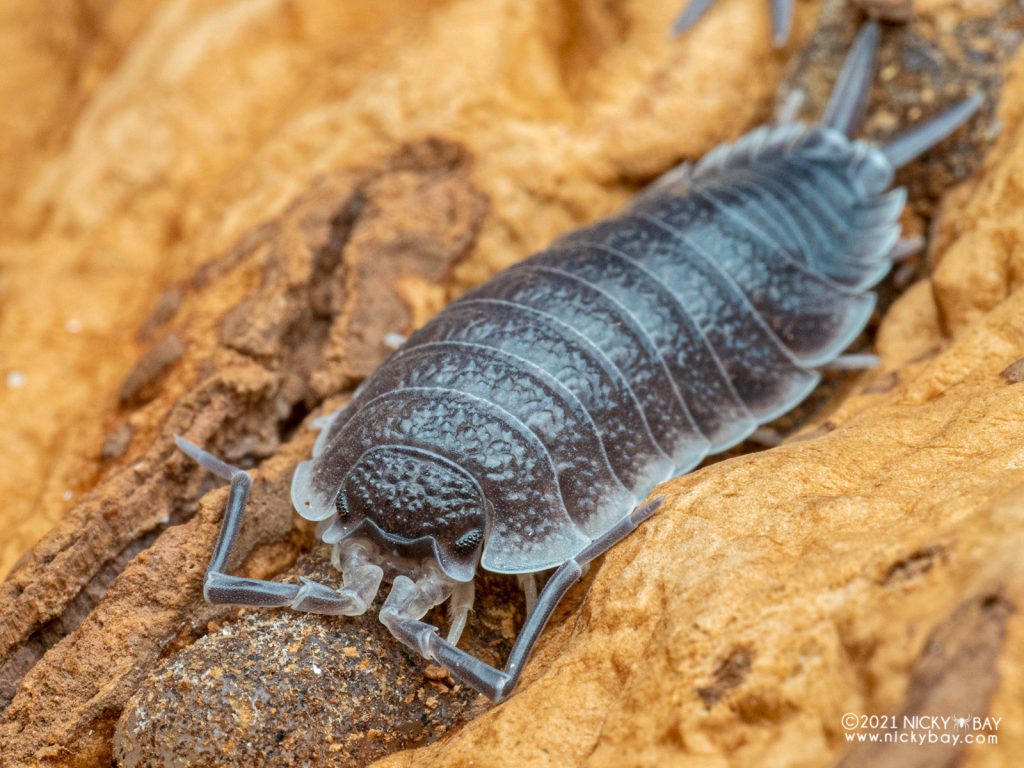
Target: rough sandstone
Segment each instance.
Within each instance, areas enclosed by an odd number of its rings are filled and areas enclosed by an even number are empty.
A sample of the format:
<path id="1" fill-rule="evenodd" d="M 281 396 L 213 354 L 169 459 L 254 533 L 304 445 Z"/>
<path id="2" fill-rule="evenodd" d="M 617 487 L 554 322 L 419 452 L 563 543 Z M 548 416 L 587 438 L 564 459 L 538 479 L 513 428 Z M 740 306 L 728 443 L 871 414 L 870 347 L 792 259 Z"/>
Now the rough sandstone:
<path id="1" fill-rule="evenodd" d="M 487 766 L 1008 765 L 1024 750 L 1024 373 L 1024 250 L 1019 178 L 1024 168 L 1024 61 L 1017 59 L 1001 92 L 998 134 L 980 171 L 940 204 L 927 257 L 873 334 L 882 369 L 833 386 L 834 396 L 779 448 L 725 460 L 663 486 L 665 510 L 610 555 L 558 613 L 513 699 L 493 709 L 392 645 L 372 624 L 237 612 L 203 605 L 199 586 L 226 494 L 173 451 L 175 431 L 258 470 L 240 570 L 253 575 L 286 574 L 311 541 L 287 509 L 289 471 L 310 448 L 309 419 L 336 406 L 387 352 L 382 337 L 420 324 L 448 298 L 570 228 L 615 209 L 650 177 L 739 133 L 766 113 L 786 59 L 809 34 L 817 8 L 801 4 L 791 51 L 768 52 L 764 2 L 725 2 L 684 42 L 664 39 L 677 2 L 620 5 L 493 1 L 296 4 L 223 2 L 111 2 L 69 12 L 64 3 L 5 4 L 0 45 L 17 64 L 0 75 L 7 112 L 0 131 L 4 373 L 21 372 L 24 386 L 0 389 L 9 438 L 1 448 L 4 537 L 0 572 L 52 527 L 0 586 L 0 766 L 279 764 L 310 758 L 343 764 Z M 998 747 L 848 747 L 840 719 L 845 714 L 991 714 L 1001 718 Z M 928 227 L 936 193 L 974 166 L 994 131 L 955 144 L 953 165 L 924 162 L 907 181 L 921 193 L 907 225 Z M 466 642 L 482 651 L 506 643 L 521 615 L 502 579 L 481 589 L 481 620 Z M 996 13 L 993 3 L 942 3 L 916 3 L 920 34 L 955 35 L 953 21 Z M 301 728 L 302 691 L 319 691 L 306 663 L 337 651 L 354 662 L 332 668 L 325 681 L 352 696 L 328 698 Z M 275 639 L 285 645 L 291 667 L 270 680 Z M 991 93 L 1000 78 L 988 68 L 980 82 Z M 876 112 L 874 132 L 898 127 Z M 1019 15 L 1002 26 L 1019 36 Z"/>

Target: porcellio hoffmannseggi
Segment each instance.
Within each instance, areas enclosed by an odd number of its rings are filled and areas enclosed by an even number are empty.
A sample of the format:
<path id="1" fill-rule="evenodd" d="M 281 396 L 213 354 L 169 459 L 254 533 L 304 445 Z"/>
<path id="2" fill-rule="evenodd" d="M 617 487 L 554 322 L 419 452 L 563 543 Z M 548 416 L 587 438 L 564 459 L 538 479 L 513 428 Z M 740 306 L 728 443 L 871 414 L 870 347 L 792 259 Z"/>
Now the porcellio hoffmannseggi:
<path id="1" fill-rule="evenodd" d="M 571 233 L 455 301 L 415 333 L 359 387 L 347 407 L 321 420 L 312 459 L 299 464 L 292 481 L 292 504 L 332 549 L 344 585 L 337 589 L 305 579 L 298 585 L 242 578 L 224 572 L 252 485 L 248 474 L 177 438 L 184 452 L 232 484 L 222 525 L 203 591 L 209 602 L 297 609 L 337 616 L 367 612 L 384 580 L 392 585 L 378 617 L 396 638 L 496 701 L 508 696 L 554 608 L 587 566 L 653 514 L 660 500 L 644 502 L 656 484 L 693 468 L 707 455 L 723 451 L 802 401 L 865 326 L 875 302 L 871 289 L 888 271 L 901 245 L 899 219 L 907 194 L 891 187 L 895 170 L 948 135 L 971 116 L 982 100 L 971 98 L 878 148 L 851 137 L 867 102 L 879 31 L 874 23 L 864 26 L 844 64 L 820 123 L 810 126 L 786 120 L 756 130 L 662 176 L 618 215 Z M 518 575 L 527 598 L 528 616 L 504 669 L 493 668 L 456 647 L 473 601 L 476 569 Z M 421 618 L 449 600 L 448 638 Z M 533 576 L 554 569 L 538 596 Z"/>

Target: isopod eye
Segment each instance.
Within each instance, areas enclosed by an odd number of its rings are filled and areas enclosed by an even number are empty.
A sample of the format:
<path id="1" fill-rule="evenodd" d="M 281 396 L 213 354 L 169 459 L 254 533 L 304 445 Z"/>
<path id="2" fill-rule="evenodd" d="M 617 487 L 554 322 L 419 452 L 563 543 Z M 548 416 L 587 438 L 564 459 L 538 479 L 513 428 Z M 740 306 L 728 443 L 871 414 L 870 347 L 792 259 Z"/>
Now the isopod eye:
<path id="1" fill-rule="evenodd" d="M 474 528 L 460 536 L 452 545 L 455 552 L 461 555 L 468 555 L 474 552 L 481 543 L 483 536 L 482 530 L 478 528 Z"/>

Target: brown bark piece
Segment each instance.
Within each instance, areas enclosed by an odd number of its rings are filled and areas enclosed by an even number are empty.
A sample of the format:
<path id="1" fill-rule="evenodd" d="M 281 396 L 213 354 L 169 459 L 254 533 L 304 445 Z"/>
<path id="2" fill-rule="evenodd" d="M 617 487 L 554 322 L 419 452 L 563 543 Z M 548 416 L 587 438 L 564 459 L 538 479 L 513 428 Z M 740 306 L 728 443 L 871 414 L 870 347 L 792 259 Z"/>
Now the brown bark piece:
<path id="1" fill-rule="evenodd" d="M 381 339 L 387 332 L 406 329 L 412 318 L 394 287 L 401 276 L 413 275 L 425 281 L 442 281 L 473 241 L 487 202 L 468 182 L 468 157 L 452 144 L 429 142 L 406 149 L 380 167 L 325 181 L 238 255 L 231 252 L 220 270 L 206 270 L 176 322 L 207 311 L 202 322 L 189 325 L 190 341 L 148 408 L 147 423 L 159 425 L 159 436 L 143 454 L 128 457 L 12 574 L 0 591 L 0 677 L 6 710 L 0 726 L 0 755 L 12 764 L 34 760 L 104 759 L 118 714 L 149 668 L 190 621 L 215 534 L 220 503 L 189 519 L 203 473 L 176 451 L 170 437 L 178 432 L 234 461 L 248 463 L 271 454 L 299 425 L 304 414 L 323 399 L 313 370 L 341 391 L 388 352 Z M 311 446 L 311 435 L 302 431 L 294 445 L 262 468 L 240 552 L 244 555 L 257 544 L 285 539 L 293 526 L 288 493 L 291 468 Z M 109 582 L 105 596 L 79 626 L 83 590 L 101 594 Z M 118 565 L 159 535 L 119 576 Z M 356 340 L 351 354 L 346 339 Z"/>

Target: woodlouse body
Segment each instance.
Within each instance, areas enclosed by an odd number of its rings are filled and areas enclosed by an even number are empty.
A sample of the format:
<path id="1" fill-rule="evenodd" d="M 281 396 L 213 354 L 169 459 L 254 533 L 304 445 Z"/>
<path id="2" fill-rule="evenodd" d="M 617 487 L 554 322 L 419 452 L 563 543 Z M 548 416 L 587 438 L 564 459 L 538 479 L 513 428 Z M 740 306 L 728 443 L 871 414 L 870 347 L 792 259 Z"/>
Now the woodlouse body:
<path id="1" fill-rule="evenodd" d="M 463 467 L 484 457 L 491 465 L 474 470 L 492 507 L 481 563 L 487 570 L 512 573 L 539 571 L 565 562 L 622 518 L 660 482 L 743 440 L 759 425 L 791 409 L 819 383 L 815 368 L 836 358 L 864 327 L 875 301 L 867 289 L 888 270 L 888 255 L 898 238 L 904 191 L 887 192 L 893 169 L 883 153 L 829 128 L 788 126 L 758 132 L 707 158 L 683 178 L 647 194 L 621 215 L 578 231 L 456 301 L 418 331 L 366 381 L 352 404 L 325 430 L 314 461 L 296 475 L 295 505 L 308 518 L 331 520 L 327 541 L 340 539 L 349 523 L 335 509 L 345 478 L 362 454 L 352 446 L 405 445 L 434 453 Z M 487 430 L 491 443 L 455 438 L 455 434 Z M 513 466 L 513 441 L 529 462 Z M 423 420 L 439 426 L 437 437 L 427 437 Z M 516 502 L 529 493 L 527 509 Z"/>
<path id="2" fill-rule="evenodd" d="M 879 29 L 869 24 L 851 51 L 821 125 L 763 127 L 656 182 L 620 215 L 577 231 L 454 302 L 417 332 L 362 385 L 347 408 L 324 421 L 312 460 L 300 464 L 293 479 L 292 503 L 334 550 L 345 584 L 339 591 L 307 580 L 298 586 L 243 579 L 223 573 L 248 492 L 248 476 L 181 440 L 186 452 L 234 484 L 205 589 L 208 600 L 354 615 L 366 611 L 386 575 L 393 585 L 379 617 L 398 639 L 449 668 L 455 677 L 498 700 L 508 694 L 553 608 L 589 562 L 627 535 L 655 509 L 640 504 L 654 485 L 735 444 L 806 397 L 820 379 L 817 369 L 835 359 L 864 327 L 875 302 L 870 290 L 890 268 L 906 192 L 890 189 L 894 169 L 941 139 L 973 113 L 979 101 L 967 101 L 880 149 L 849 137 L 866 99 Z M 473 599 L 472 581 L 478 565 L 490 571 L 523 575 L 530 615 L 504 671 L 491 668 L 455 647 Z M 452 624 L 447 641 L 420 618 L 450 596 Z M 535 603 L 531 574 L 556 567 Z"/>

